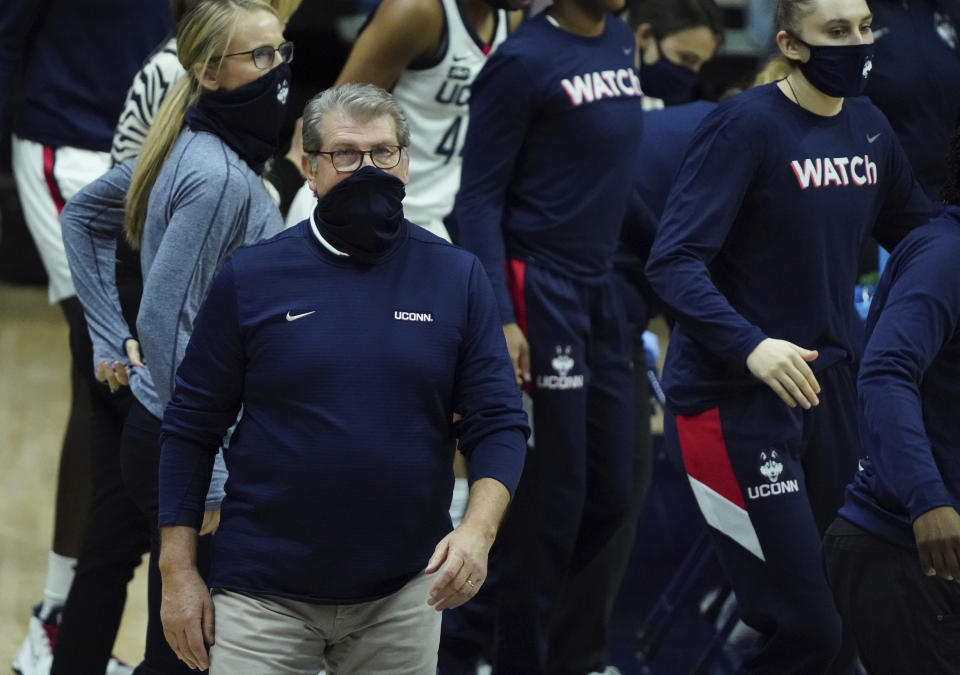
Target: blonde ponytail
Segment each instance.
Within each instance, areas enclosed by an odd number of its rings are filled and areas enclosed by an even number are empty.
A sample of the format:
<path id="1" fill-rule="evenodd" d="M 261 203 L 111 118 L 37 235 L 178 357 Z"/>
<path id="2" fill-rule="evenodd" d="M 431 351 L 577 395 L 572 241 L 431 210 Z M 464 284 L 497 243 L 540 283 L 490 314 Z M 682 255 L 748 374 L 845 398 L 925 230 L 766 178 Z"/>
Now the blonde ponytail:
<path id="1" fill-rule="evenodd" d="M 172 149 L 179 134 L 185 116 L 196 95 L 193 90 L 193 80 L 190 74 L 184 74 L 167 94 L 147 135 L 138 160 L 127 196 L 125 219 L 125 234 L 127 240 L 133 248 L 139 248 L 150 193 L 163 166 Z"/>
<path id="2" fill-rule="evenodd" d="M 177 25 L 177 57 L 186 72 L 166 96 L 149 131 L 142 148 L 127 197 L 125 220 L 125 237 L 133 248 L 139 248 L 147 213 L 150 195 L 157 179 L 178 138 L 187 111 L 200 94 L 200 86 L 196 78 L 195 67 L 199 64 L 201 73 L 215 62 L 219 69 L 220 58 L 231 42 L 235 28 L 237 12 L 267 11 L 277 16 L 276 10 L 265 0 L 203 0 L 185 14 Z"/>

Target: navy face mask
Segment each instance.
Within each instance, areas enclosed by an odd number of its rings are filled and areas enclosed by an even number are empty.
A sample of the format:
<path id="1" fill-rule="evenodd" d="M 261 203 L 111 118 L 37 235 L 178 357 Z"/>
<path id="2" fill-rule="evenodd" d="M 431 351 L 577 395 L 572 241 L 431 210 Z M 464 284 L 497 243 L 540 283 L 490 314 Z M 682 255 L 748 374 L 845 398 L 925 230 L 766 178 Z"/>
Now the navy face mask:
<path id="1" fill-rule="evenodd" d="M 233 90 L 205 92 L 187 111 L 185 122 L 192 131 L 205 131 L 215 134 L 236 152 L 257 174 L 262 173 L 265 162 L 278 151 L 280 144 L 280 133 L 286 114 L 291 76 L 289 63 L 281 63 L 257 79 Z"/>
<path id="2" fill-rule="evenodd" d="M 643 63 L 642 58 L 640 70 L 641 86 L 644 94 L 664 100 L 665 105 L 676 105 L 685 103 L 695 100 L 698 75 L 695 71 L 676 64 L 671 61 L 661 53 L 659 60 L 650 65 Z"/>
<path id="3" fill-rule="evenodd" d="M 391 174 L 372 166 L 364 166 L 329 190 L 318 202 L 314 212 L 314 218 L 320 234 L 335 248 L 347 254 L 356 261 L 363 264 L 371 264 L 392 249 L 393 245 L 402 239 L 404 220 L 402 206 L 405 190 L 403 182 Z"/>
<path id="4" fill-rule="evenodd" d="M 810 49 L 810 59 L 800 65 L 800 70 L 811 84 L 826 95 L 838 98 L 861 95 L 865 89 L 873 64 L 874 44 L 844 45 L 811 45 L 795 38 Z"/>

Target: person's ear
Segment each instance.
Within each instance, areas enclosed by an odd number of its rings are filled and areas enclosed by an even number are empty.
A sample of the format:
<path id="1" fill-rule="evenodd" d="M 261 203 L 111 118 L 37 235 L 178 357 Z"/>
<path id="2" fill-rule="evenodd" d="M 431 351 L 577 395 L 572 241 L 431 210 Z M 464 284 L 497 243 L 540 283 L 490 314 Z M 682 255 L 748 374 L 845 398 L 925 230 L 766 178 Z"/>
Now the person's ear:
<path id="1" fill-rule="evenodd" d="M 193 73 L 201 88 L 208 91 L 215 91 L 220 88 L 220 84 L 218 74 L 218 69 L 216 69 L 209 64 L 205 66 L 201 63 L 197 63 L 192 66 Z"/>
<path id="2" fill-rule="evenodd" d="M 776 36 L 776 42 L 782 55 L 786 58 L 793 61 L 806 61 L 809 57 L 809 49 L 804 45 L 793 35 L 785 30 L 780 30 Z"/>
<path id="3" fill-rule="evenodd" d="M 406 150 L 402 150 L 402 155 L 400 165 L 399 164 L 400 171 L 398 176 L 404 184 L 408 184 L 409 180 L 409 155 Z"/>
<path id="4" fill-rule="evenodd" d="M 643 23 L 638 26 L 635 31 L 636 51 L 636 61 L 635 66 L 639 69 L 641 62 L 650 65 L 656 62 L 660 57 L 655 38 L 652 25 L 648 23 Z"/>
<path id="5" fill-rule="evenodd" d="M 312 192 L 316 193 L 316 169 L 311 162 L 309 156 L 304 153 L 301 157 L 301 166 L 302 172 L 306 179 L 308 186 Z"/>
<path id="6" fill-rule="evenodd" d="M 647 23 L 641 23 L 635 30 L 635 36 L 637 47 L 642 50 L 654 41 L 653 29 L 651 24 Z"/>

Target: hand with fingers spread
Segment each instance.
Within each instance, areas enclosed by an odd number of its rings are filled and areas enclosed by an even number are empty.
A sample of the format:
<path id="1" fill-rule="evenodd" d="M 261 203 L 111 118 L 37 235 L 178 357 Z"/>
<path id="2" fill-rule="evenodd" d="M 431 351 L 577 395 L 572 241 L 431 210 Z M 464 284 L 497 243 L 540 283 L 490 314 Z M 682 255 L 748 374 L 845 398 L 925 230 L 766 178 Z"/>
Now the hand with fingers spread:
<path id="1" fill-rule="evenodd" d="M 926 576 L 938 576 L 947 580 L 960 582 L 960 515 L 953 507 L 945 506 L 932 509 L 921 515 L 914 521 L 913 526 L 921 568 Z"/>
<path id="2" fill-rule="evenodd" d="M 747 358 L 746 365 L 751 373 L 770 387 L 791 408 L 799 405 L 806 409 L 819 405 L 820 386 L 808 363 L 814 361 L 818 356 L 818 352 L 805 349 L 787 341 L 768 338 L 760 342 Z"/>
<path id="3" fill-rule="evenodd" d="M 481 530 L 462 524 L 439 542 L 425 570 L 425 574 L 438 574 L 428 594 L 428 603 L 438 611 L 455 608 L 465 603 L 478 592 L 486 577 L 488 554 L 494 539 Z"/>
<path id="4" fill-rule="evenodd" d="M 529 343 L 517 323 L 510 323 L 503 326 L 504 334 L 511 362 L 514 367 L 517 385 L 521 387 L 531 381 Z"/>

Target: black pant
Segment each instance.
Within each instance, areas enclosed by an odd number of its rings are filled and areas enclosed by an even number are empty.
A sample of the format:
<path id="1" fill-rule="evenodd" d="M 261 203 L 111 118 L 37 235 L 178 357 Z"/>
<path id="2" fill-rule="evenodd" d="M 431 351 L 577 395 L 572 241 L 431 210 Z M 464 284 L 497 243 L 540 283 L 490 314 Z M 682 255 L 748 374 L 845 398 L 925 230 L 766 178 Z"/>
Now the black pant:
<path id="1" fill-rule="evenodd" d="M 127 586 L 148 545 L 146 522 L 140 511 L 128 498 L 121 479 L 120 460 L 120 439 L 125 417 L 132 398 L 128 390 L 113 394 L 94 378 L 92 349 L 82 309 L 75 297 L 62 303 L 70 328 L 70 344 L 73 363 L 74 399 L 84 401 L 83 433 L 81 441 L 89 453 L 89 479 L 92 492 L 75 575 L 64 609 L 55 649 L 55 659 L 51 672 L 55 675 L 62 673 L 103 675 L 114 643 L 126 600 Z M 87 480 L 87 475 L 70 477 L 75 481 Z"/>
<path id="2" fill-rule="evenodd" d="M 931 675 L 960 673 L 960 585 L 935 577 L 926 577 L 921 570 L 917 552 L 896 546 L 859 528 L 842 518 L 837 518 L 826 532 L 823 547 L 828 579 L 838 608 L 848 629 L 853 632 L 863 664 L 871 675 L 900 675 L 911 673 Z"/>
<path id="3" fill-rule="evenodd" d="M 122 445 L 122 463 L 123 477 L 128 493 L 146 517 L 149 527 L 150 560 L 148 583 L 148 620 L 144 660 L 134 672 L 138 675 L 169 675 L 195 673 L 177 658 L 164 637 L 160 614 L 162 591 L 158 562 L 159 558 L 158 507 L 158 473 L 160 452 L 159 435 L 161 422 L 136 400 L 132 404 L 123 432 Z M 202 577 L 206 579 L 209 566 L 211 537 L 205 536 L 198 539 L 197 566 Z"/>

